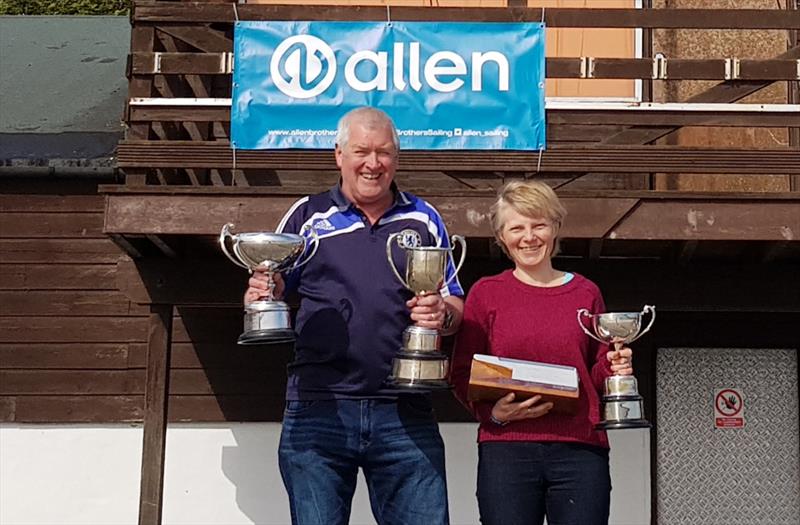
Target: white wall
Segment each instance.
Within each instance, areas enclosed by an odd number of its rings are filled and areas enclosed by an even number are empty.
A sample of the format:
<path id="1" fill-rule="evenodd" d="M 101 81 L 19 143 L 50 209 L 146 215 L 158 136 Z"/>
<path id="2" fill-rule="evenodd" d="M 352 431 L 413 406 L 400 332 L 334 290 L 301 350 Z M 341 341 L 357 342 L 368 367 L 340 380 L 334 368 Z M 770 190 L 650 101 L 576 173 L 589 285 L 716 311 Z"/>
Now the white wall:
<path id="1" fill-rule="evenodd" d="M 133 524 L 137 522 L 142 431 L 140 426 L 120 425 L 84 426 L 2 424 L 0 428 L 0 525 L 102 525 Z M 285 525 L 289 523 L 288 505 L 278 471 L 276 454 L 280 425 L 272 422 L 212 425 L 186 424 L 170 425 L 167 436 L 164 513 L 164 523 L 171 525 Z M 642 525 L 649 523 L 650 499 L 649 437 L 646 430 L 612 432 L 612 525 Z M 475 496 L 476 449 L 474 424 L 447 423 L 440 426 L 446 443 L 451 518 L 453 525 L 478 524 Z M 353 505 L 352 524 L 373 524 L 365 488 L 361 479 Z"/>

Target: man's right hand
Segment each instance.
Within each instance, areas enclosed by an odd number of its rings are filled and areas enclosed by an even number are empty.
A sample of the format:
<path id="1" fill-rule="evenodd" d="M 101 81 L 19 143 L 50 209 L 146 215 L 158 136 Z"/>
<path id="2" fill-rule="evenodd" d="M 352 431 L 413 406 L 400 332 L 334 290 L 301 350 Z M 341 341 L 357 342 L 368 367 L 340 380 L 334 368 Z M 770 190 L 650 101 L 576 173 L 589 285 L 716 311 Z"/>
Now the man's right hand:
<path id="1" fill-rule="evenodd" d="M 248 282 L 249 286 L 244 296 L 244 304 L 247 305 L 256 301 L 264 299 L 268 296 L 270 281 L 270 275 L 263 271 L 255 271 L 251 276 Z M 285 289 L 285 283 L 280 273 L 272 273 L 271 276 L 275 287 L 273 293 L 274 299 L 282 299 Z"/>

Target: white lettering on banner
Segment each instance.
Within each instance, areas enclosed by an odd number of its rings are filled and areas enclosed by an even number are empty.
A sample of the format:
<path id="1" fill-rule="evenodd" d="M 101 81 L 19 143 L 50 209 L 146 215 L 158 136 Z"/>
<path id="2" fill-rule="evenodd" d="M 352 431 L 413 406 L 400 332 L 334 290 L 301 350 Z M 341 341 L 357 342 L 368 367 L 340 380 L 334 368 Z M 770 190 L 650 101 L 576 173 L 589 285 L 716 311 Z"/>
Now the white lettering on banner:
<path id="1" fill-rule="evenodd" d="M 387 52 L 375 52 L 366 50 L 354 53 L 347 61 L 345 65 L 345 79 L 348 84 L 355 89 L 362 92 L 375 90 L 382 91 L 386 91 L 387 87 Z M 375 64 L 377 71 L 375 76 L 372 80 L 364 81 L 358 79 L 355 73 L 356 68 L 361 61 L 369 61 Z"/>
<path id="2" fill-rule="evenodd" d="M 406 83 L 404 77 L 402 65 L 404 64 L 404 47 L 402 43 L 395 43 L 393 47 L 394 49 L 393 85 L 399 90 L 402 91 L 406 89 Z"/>
<path id="3" fill-rule="evenodd" d="M 494 61 L 498 67 L 498 87 L 499 91 L 509 91 L 509 64 L 504 54 L 494 51 L 484 53 L 472 52 L 472 66 L 473 70 L 478 69 L 479 73 L 472 76 L 472 91 L 482 91 L 483 65 L 489 61 Z"/>
<path id="4" fill-rule="evenodd" d="M 462 57 L 455 53 L 450 51 L 441 51 L 433 54 L 425 64 L 425 68 L 424 75 L 427 83 L 434 89 L 441 92 L 451 92 L 456 90 L 463 86 L 464 82 L 460 79 L 455 79 L 446 83 L 440 82 L 437 75 L 463 75 L 467 73 L 466 65 Z M 437 65 L 443 61 L 449 61 L 453 64 L 449 66 L 443 66 Z"/>
<path id="5" fill-rule="evenodd" d="M 509 64 L 506 56 L 498 51 L 472 52 L 469 69 L 464 58 L 453 51 L 439 51 L 432 54 L 421 67 L 420 42 L 409 42 L 408 47 L 408 57 L 407 82 L 405 66 L 405 43 L 394 43 L 391 56 L 385 51 L 360 50 L 351 55 L 344 64 L 344 79 L 348 85 L 358 91 L 385 91 L 389 90 L 388 77 L 391 57 L 392 85 L 396 90 L 403 91 L 408 87 L 417 92 L 422 89 L 421 75 L 433 90 L 448 93 L 462 88 L 465 83 L 461 77 L 471 75 L 471 91 L 483 91 L 484 66 L 492 61 L 497 67 L 498 91 L 509 91 Z M 283 40 L 276 48 L 270 62 L 270 74 L 276 87 L 290 97 L 302 99 L 314 97 L 324 92 L 334 82 L 337 70 L 336 58 L 330 46 L 319 38 L 308 35 L 297 35 Z M 359 78 L 356 73 L 358 66 L 365 62 L 373 63 L 375 70 L 373 78 Z M 444 76 L 457 77 L 446 81 L 442 80 Z"/>
<path id="6" fill-rule="evenodd" d="M 416 91 L 420 91 L 422 87 L 419 75 L 420 67 L 419 69 L 420 57 L 420 42 L 413 42 L 409 44 L 409 81 L 411 88 Z M 395 67 L 400 70 L 402 76 L 403 62 L 395 62 Z"/>

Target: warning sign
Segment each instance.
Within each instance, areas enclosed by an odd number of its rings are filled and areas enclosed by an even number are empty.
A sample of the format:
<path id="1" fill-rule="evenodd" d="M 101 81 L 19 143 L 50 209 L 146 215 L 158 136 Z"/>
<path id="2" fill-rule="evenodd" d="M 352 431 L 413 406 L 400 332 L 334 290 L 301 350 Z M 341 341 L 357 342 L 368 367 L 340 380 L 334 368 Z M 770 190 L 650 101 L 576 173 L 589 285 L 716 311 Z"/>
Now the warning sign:
<path id="1" fill-rule="evenodd" d="M 739 390 L 732 388 L 716 389 L 714 399 L 714 412 L 715 428 L 741 428 L 745 426 L 743 396 Z"/>

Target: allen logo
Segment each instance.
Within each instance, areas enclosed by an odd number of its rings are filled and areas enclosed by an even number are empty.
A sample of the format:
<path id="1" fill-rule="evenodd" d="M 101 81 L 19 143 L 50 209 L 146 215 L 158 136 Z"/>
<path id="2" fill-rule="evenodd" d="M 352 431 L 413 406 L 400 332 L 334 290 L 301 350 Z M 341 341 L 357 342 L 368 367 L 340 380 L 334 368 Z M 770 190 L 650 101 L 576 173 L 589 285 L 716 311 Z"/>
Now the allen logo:
<path id="1" fill-rule="evenodd" d="M 270 74 L 277 88 L 290 97 L 301 99 L 312 98 L 324 92 L 332 83 L 336 75 L 336 61 L 334 53 L 328 44 L 316 37 L 309 35 L 299 35 L 290 37 L 282 41 L 277 47 L 270 62 Z"/>
<path id="2" fill-rule="evenodd" d="M 408 88 L 419 92 L 425 84 L 435 91 L 446 93 L 457 91 L 467 84 L 472 92 L 479 92 L 483 90 L 484 75 L 496 73 L 497 91 L 509 91 L 510 71 L 508 58 L 499 51 L 471 52 L 468 60 L 454 51 L 439 51 L 432 53 L 423 63 L 420 50 L 420 42 L 393 43 L 392 51 L 356 50 L 344 63 L 344 81 L 353 89 L 361 92 L 390 90 L 390 85 L 396 91 L 404 91 Z M 309 35 L 296 35 L 283 40 L 276 48 L 270 62 L 270 74 L 275 85 L 280 91 L 292 98 L 307 99 L 321 94 L 331 86 L 337 75 L 337 61 L 333 49 L 324 41 L 317 37 Z"/>

